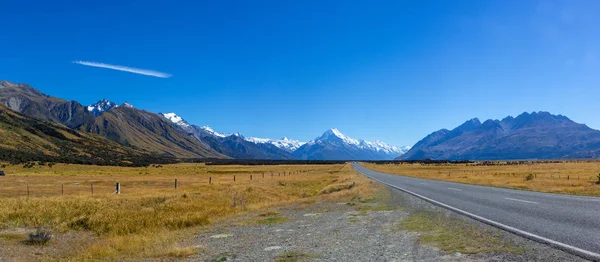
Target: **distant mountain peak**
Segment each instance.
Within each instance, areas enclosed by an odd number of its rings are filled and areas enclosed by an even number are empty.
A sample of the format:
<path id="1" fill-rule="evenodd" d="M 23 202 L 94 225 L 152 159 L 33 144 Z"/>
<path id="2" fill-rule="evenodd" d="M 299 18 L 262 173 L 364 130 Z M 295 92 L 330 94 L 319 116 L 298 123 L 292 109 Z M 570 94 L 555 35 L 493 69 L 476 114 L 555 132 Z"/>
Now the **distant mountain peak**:
<path id="1" fill-rule="evenodd" d="M 189 127 L 190 125 L 189 123 L 175 113 L 171 112 L 172 113 L 160 113 L 158 114 L 169 120 L 176 125 L 183 127 Z"/>
<path id="2" fill-rule="evenodd" d="M 203 126 L 199 128 L 212 135 L 217 137 L 221 137 L 221 138 L 229 136 L 228 134 L 225 134 L 214 131 L 210 126 Z"/>
<path id="3" fill-rule="evenodd" d="M 545 111 L 533 112 L 524 112 L 516 117 L 507 116 L 501 120 L 489 119 L 474 128 L 463 129 L 463 126 L 469 127 L 469 121 L 450 132 L 442 130 L 429 134 L 399 159 L 423 159 L 427 158 L 436 159 L 462 160 L 469 159 L 473 160 L 544 159 L 571 158 L 597 156 L 595 152 L 600 144 L 600 131 L 594 130 L 582 124 L 575 123 L 564 115 L 554 115 Z"/>
<path id="4" fill-rule="evenodd" d="M 399 147 L 391 146 L 378 140 L 373 142 L 351 138 L 345 135 L 336 128 L 331 128 L 323 133 L 321 136 L 307 143 L 294 152 L 295 156 L 301 159 L 336 160 L 379 160 L 392 159 L 401 155 L 407 151 L 405 147 Z"/>
<path id="5" fill-rule="evenodd" d="M 283 139 L 278 140 L 266 138 L 247 137 L 245 140 L 257 144 L 271 144 L 288 152 L 292 152 L 299 148 L 300 147 L 306 143 L 296 140 L 290 139 L 286 137 L 281 138 Z"/>
<path id="6" fill-rule="evenodd" d="M 95 117 L 96 117 L 109 110 L 115 108 L 119 106 L 117 103 L 110 101 L 106 99 L 102 99 L 97 102 L 88 106 L 87 107 L 88 111 Z"/>
<path id="7" fill-rule="evenodd" d="M 357 145 L 361 142 L 357 140 L 346 136 L 342 133 L 336 128 L 332 128 L 330 129 L 323 133 L 324 134 L 315 140 L 318 141 L 333 141 L 338 140 L 348 144 Z"/>
<path id="8" fill-rule="evenodd" d="M 120 106 L 128 108 L 134 108 L 134 106 L 126 101 L 124 103 L 120 105 Z"/>

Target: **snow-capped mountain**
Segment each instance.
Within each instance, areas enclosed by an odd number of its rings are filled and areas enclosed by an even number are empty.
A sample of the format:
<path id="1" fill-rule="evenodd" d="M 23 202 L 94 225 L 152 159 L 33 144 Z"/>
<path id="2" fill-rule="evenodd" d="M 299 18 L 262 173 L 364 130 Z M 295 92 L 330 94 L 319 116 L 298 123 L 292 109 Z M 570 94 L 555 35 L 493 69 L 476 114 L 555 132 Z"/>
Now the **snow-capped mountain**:
<path id="1" fill-rule="evenodd" d="M 117 103 L 110 101 L 106 99 L 102 99 L 102 100 L 88 106 L 87 107 L 88 111 L 95 117 L 96 117 L 102 114 L 102 113 L 111 109 L 119 106 Z"/>
<path id="2" fill-rule="evenodd" d="M 292 153 L 268 143 L 256 143 L 248 141 L 241 133 L 227 134 L 218 132 L 207 126 L 200 127 L 189 123 L 175 113 L 160 113 L 160 115 L 171 122 L 175 127 L 214 150 L 230 157 L 240 159 L 294 159 Z"/>
<path id="3" fill-rule="evenodd" d="M 175 113 L 159 113 L 159 115 L 160 115 L 174 123 L 175 125 L 183 127 L 189 127 L 190 125 L 189 123 Z"/>
<path id="4" fill-rule="evenodd" d="M 109 110 L 120 106 L 122 107 L 133 108 L 135 107 L 126 101 L 120 105 L 114 102 L 110 101 L 106 99 L 103 99 L 93 104 L 87 106 L 88 111 L 95 117 L 96 117 Z"/>
<path id="5" fill-rule="evenodd" d="M 297 158 L 311 160 L 384 160 L 393 159 L 405 153 L 408 149 L 407 147 L 399 147 L 391 146 L 380 141 L 372 142 L 347 137 L 334 127 L 319 137 L 298 148 L 293 154 Z"/>
<path id="6" fill-rule="evenodd" d="M 220 133 L 215 131 L 209 126 L 204 126 L 200 127 L 200 129 L 213 136 L 222 138 L 232 135 L 230 134 Z"/>
<path id="7" fill-rule="evenodd" d="M 119 106 L 130 108 L 134 108 L 134 106 L 126 101 L 124 103 Z"/>
<path id="8" fill-rule="evenodd" d="M 289 139 L 285 137 L 279 140 L 266 138 L 246 137 L 239 133 L 229 134 L 220 133 L 207 126 L 200 127 L 189 123 L 175 113 L 158 113 L 163 117 L 171 122 L 182 131 L 218 152 L 234 158 L 243 159 L 290 159 L 323 160 L 382 160 L 393 159 L 407 152 L 410 147 L 398 147 L 389 145 L 380 141 L 371 142 L 347 137 L 335 128 L 328 130 L 319 137 L 307 143 L 296 140 Z"/>
<path id="9" fill-rule="evenodd" d="M 271 144 L 277 147 L 287 151 L 289 152 L 293 152 L 294 151 L 306 143 L 307 142 L 302 142 L 297 140 L 289 139 L 286 137 L 283 138 L 278 140 L 274 139 L 265 138 L 247 137 L 246 140 L 257 144 Z"/>

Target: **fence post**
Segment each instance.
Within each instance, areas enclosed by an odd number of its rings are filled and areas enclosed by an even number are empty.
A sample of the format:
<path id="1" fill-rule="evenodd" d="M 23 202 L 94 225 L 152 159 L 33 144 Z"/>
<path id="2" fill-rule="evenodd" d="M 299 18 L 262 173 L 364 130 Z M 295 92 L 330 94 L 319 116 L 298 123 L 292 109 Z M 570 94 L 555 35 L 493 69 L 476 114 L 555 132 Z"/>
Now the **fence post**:
<path id="1" fill-rule="evenodd" d="M 262 172 L 262 178 L 264 178 L 264 172 Z"/>
<path id="2" fill-rule="evenodd" d="M 236 176 L 234 174 L 233 179 L 234 177 L 234 182 L 236 182 Z"/>
<path id="3" fill-rule="evenodd" d="M 91 193 L 93 196 L 94 192 L 93 184 L 90 184 Z"/>
<path id="4" fill-rule="evenodd" d="M 212 184 L 212 177 L 209 177 L 209 184 Z"/>
<path id="5" fill-rule="evenodd" d="M 120 184 L 118 181 L 116 184 L 116 192 L 114 193 L 119 194 L 120 194 Z"/>
<path id="6" fill-rule="evenodd" d="M 253 180 L 253 176 L 251 174 L 250 176 L 250 180 Z"/>
<path id="7" fill-rule="evenodd" d="M 65 196 L 64 195 L 64 184 L 62 184 L 61 187 L 61 195 Z"/>
<path id="8" fill-rule="evenodd" d="M 30 186 L 26 185 L 27 189 L 27 196 L 31 195 L 30 194 L 29 187 Z"/>
<path id="9" fill-rule="evenodd" d="M 178 187 L 178 179 L 175 179 L 174 185 L 176 190 Z"/>

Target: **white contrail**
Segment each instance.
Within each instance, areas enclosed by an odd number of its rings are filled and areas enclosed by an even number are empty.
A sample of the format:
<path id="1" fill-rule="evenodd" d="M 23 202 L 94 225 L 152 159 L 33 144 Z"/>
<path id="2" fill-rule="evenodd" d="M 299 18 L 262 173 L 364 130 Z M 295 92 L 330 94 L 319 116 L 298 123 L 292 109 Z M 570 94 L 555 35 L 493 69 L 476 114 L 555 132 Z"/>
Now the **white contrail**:
<path id="1" fill-rule="evenodd" d="M 73 61 L 73 63 L 82 65 L 87 66 L 95 67 L 104 68 L 122 71 L 138 74 L 146 75 L 151 76 L 162 78 L 168 78 L 172 76 L 171 74 L 166 73 L 152 70 L 142 69 L 124 66 L 118 65 L 114 65 L 102 63 L 86 61 Z"/>

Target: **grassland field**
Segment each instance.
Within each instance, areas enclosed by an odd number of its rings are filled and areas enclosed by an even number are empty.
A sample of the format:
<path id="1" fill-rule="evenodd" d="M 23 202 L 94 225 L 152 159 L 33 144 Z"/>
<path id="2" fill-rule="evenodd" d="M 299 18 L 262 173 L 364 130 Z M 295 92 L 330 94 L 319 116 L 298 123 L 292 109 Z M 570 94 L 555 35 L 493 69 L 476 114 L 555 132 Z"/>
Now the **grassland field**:
<path id="1" fill-rule="evenodd" d="M 184 245 L 182 241 L 214 223 L 235 216 L 285 205 L 300 205 L 313 203 L 317 201 L 345 201 L 372 197 L 375 193 L 370 180 L 355 173 L 349 164 L 317 165 L 238 166 L 234 165 L 212 166 L 188 163 L 137 168 L 64 164 L 57 164 L 51 167 L 41 165 L 25 168 L 21 165 L 8 165 L 3 168 L 8 176 L 0 177 L 0 246 L 7 252 L 17 254 L 25 260 L 36 260 L 41 258 L 31 252 L 30 248 L 22 244 L 28 233 L 37 227 L 49 228 L 57 234 L 66 236 L 63 245 L 69 248 L 61 248 L 60 240 L 44 248 L 41 257 L 46 260 L 90 260 L 155 258 L 159 260 L 192 255 L 197 252 L 197 248 Z M 114 194 L 116 181 L 121 183 L 121 195 Z M 174 179 L 178 179 L 178 189 L 174 188 Z M 94 184 L 94 194 L 91 194 L 90 184 Z M 27 197 L 27 186 L 30 192 Z"/>
<path id="2" fill-rule="evenodd" d="M 566 194 L 592 196 L 600 196 L 600 181 L 600 161 L 565 161 L 537 162 L 533 161 L 516 164 L 511 164 L 507 162 L 492 162 L 484 163 L 480 162 L 470 163 L 437 163 L 433 164 L 415 163 L 382 164 L 368 163 L 360 163 L 370 169 L 381 172 L 412 177 L 480 185 L 544 192 Z"/>

